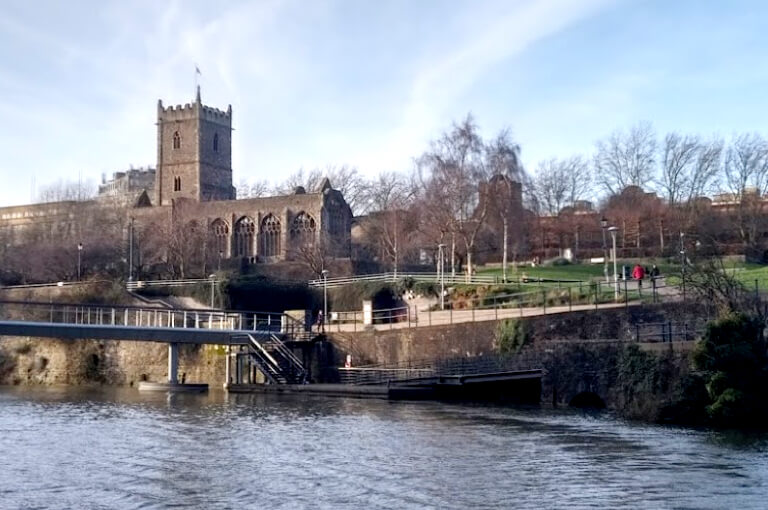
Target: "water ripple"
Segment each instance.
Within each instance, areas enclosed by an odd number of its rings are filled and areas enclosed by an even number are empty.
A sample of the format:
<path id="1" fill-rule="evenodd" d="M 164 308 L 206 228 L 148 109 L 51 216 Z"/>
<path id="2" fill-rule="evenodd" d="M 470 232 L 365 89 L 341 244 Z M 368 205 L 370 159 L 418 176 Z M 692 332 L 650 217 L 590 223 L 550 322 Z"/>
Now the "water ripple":
<path id="1" fill-rule="evenodd" d="M 724 508 L 763 508 L 768 479 L 768 438 L 763 435 L 737 435 L 626 423 L 607 414 L 593 415 L 570 411 L 425 403 L 395 403 L 375 400 L 313 399 L 266 395 L 184 395 L 140 394 L 134 390 L 24 389 L 0 388 L 0 507 L 5 508 L 382 508 Z"/>

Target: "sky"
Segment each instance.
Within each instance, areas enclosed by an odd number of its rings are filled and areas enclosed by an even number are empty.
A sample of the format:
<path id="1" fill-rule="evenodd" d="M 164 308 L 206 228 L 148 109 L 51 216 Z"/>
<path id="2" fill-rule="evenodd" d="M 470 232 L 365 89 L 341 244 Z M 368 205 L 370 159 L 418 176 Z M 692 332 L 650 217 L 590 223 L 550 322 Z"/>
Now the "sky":
<path id="1" fill-rule="evenodd" d="M 193 100 L 197 65 L 203 103 L 222 109 L 233 105 L 233 179 L 280 181 L 296 170 L 347 164 L 369 177 L 383 171 L 410 172 L 414 160 L 453 123 L 472 113 L 485 138 L 509 128 L 530 171 L 540 160 L 593 154 L 595 141 L 639 121 L 649 121 L 660 134 L 673 130 L 726 137 L 741 131 L 765 132 L 768 109 L 768 2 L 700 0 L 534 0 L 406 0 L 106 1 L 5 0 L 0 25 L 0 206 L 29 203 L 40 186 L 60 180 L 101 180 L 102 174 L 156 164 L 156 103 L 183 104 Z"/>

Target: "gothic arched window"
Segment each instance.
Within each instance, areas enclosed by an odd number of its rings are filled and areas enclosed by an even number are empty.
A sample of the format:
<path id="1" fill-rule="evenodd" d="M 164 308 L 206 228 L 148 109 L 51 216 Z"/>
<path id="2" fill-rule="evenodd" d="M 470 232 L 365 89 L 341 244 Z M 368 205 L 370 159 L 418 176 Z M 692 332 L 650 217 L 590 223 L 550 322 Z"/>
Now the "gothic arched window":
<path id="1" fill-rule="evenodd" d="M 214 134 L 213 143 L 213 150 L 214 152 L 218 152 L 219 150 L 219 138 L 217 133 Z"/>
<path id="2" fill-rule="evenodd" d="M 316 224 L 315 219 L 302 210 L 294 219 L 290 231 L 292 243 L 294 247 L 308 246 L 314 244 L 316 231 Z"/>
<path id="3" fill-rule="evenodd" d="M 221 257 L 226 257 L 228 252 L 229 228 L 228 224 L 223 219 L 216 219 L 210 224 L 209 231 L 213 241 L 213 245 L 217 255 Z"/>
<path id="4" fill-rule="evenodd" d="M 274 215 L 270 214 L 262 220 L 260 234 L 261 246 L 260 255 L 267 257 L 274 257 L 280 255 L 281 247 L 281 225 L 279 220 Z"/>
<path id="5" fill-rule="evenodd" d="M 249 257 L 253 256 L 253 252 L 255 231 L 255 223 L 250 217 L 244 216 L 235 223 L 234 231 L 235 239 L 234 253 L 235 257 Z"/>
<path id="6" fill-rule="evenodd" d="M 173 135 L 173 149 L 180 149 L 181 143 L 181 139 L 180 135 L 178 131 L 175 131 Z"/>
<path id="7" fill-rule="evenodd" d="M 177 176 L 178 177 L 174 177 L 174 191 L 181 191 L 181 177 Z"/>

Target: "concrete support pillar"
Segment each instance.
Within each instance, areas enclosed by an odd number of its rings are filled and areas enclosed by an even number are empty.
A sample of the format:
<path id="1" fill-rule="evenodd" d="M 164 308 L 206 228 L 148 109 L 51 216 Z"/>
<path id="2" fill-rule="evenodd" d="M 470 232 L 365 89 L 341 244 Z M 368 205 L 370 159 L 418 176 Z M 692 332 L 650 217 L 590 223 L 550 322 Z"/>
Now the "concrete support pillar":
<path id="1" fill-rule="evenodd" d="M 177 384 L 178 382 L 177 376 L 178 370 L 178 343 L 169 343 L 168 352 L 168 382 L 171 384 Z"/>
<path id="2" fill-rule="evenodd" d="M 225 371 L 225 379 L 224 388 L 228 388 L 232 381 L 231 380 L 231 349 L 228 345 L 226 348 L 225 364 L 226 362 Z"/>

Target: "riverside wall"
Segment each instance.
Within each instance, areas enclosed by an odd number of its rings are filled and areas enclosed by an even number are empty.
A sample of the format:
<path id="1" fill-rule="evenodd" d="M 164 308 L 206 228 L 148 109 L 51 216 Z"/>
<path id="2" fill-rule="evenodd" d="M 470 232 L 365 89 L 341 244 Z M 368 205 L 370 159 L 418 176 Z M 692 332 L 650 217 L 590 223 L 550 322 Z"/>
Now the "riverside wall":
<path id="1" fill-rule="evenodd" d="M 29 385 L 42 385 L 65 384 L 75 385 L 88 384 L 131 385 L 144 380 L 158 382 L 167 380 L 167 362 L 168 344 L 163 343 L 101 340 L 64 340 L 24 337 L 0 337 L 0 384 Z M 113 303 L 146 307 L 161 306 L 144 300 L 140 300 L 117 285 L 109 282 L 93 282 L 77 286 L 0 289 L 0 300 L 19 301 Z M 225 353 L 223 348 L 215 346 L 179 345 L 179 376 L 184 373 L 187 382 L 204 382 L 214 385 L 223 384 L 225 380 Z"/>
<path id="2" fill-rule="evenodd" d="M 545 373 L 542 383 L 542 402 L 554 405 L 573 405 L 586 396 L 590 401 L 603 404 L 625 416 L 651 421 L 664 421 L 672 406 L 679 401 L 685 379 L 691 375 L 690 355 L 694 342 L 650 343 L 636 341 L 637 324 L 700 319 L 695 307 L 667 306 L 576 312 L 521 319 L 527 333 L 527 342 L 518 354 L 531 364 L 530 368 L 543 368 Z M 353 365 L 399 363 L 438 358 L 471 357 L 498 354 L 497 321 L 419 328 L 355 333 L 329 333 L 325 353 L 327 366 L 342 366 L 347 355 L 352 356 Z"/>

